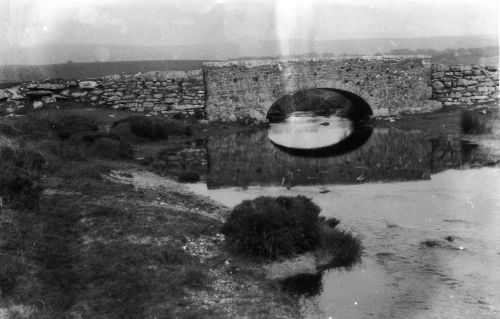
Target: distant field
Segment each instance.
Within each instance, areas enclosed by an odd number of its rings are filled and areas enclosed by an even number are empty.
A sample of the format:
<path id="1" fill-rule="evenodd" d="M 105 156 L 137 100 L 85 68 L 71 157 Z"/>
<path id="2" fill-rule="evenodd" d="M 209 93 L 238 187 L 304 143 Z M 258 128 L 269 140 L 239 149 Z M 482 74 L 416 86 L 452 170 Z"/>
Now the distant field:
<path id="1" fill-rule="evenodd" d="M 184 71 L 189 70 L 200 69 L 204 61 L 200 60 L 165 60 L 161 61 L 135 61 L 113 62 L 72 63 L 33 66 L 29 65 L 16 65 L 0 66 L 0 84 L 13 83 L 27 81 L 62 78 L 67 79 L 78 79 L 100 77 L 105 75 L 120 74 L 134 74 L 139 72 L 154 71 L 180 70 Z"/>

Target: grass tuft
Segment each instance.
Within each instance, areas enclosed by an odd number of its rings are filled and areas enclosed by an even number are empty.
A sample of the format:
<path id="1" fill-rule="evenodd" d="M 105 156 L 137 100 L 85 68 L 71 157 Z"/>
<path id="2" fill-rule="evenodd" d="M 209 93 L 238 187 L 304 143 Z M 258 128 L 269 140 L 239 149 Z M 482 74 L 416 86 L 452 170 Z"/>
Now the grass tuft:
<path id="1" fill-rule="evenodd" d="M 461 125 L 462 133 L 467 134 L 472 134 L 476 135 L 481 134 L 487 134 L 492 132 L 492 125 L 488 121 L 488 117 L 476 112 L 464 110 L 461 115 Z"/>

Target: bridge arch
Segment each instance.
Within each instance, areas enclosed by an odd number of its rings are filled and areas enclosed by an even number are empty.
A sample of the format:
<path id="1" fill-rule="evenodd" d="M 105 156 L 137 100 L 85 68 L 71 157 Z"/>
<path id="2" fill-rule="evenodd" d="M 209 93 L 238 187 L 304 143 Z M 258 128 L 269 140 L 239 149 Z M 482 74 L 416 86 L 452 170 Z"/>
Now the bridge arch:
<path id="1" fill-rule="evenodd" d="M 367 119 L 374 114 L 369 104 L 361 97 L 351 92 L 344 90 L 332 88 L 313 88 L 300 90 L 291 94 L 284 95 L 273 103 L 267 112 L 266 117 L 271 123 L 280 122 L 291 113 L 296 112 L 311 112 L 316 115 L 328 116 L 335 115 L 353 120 L 362 120 Z"/>

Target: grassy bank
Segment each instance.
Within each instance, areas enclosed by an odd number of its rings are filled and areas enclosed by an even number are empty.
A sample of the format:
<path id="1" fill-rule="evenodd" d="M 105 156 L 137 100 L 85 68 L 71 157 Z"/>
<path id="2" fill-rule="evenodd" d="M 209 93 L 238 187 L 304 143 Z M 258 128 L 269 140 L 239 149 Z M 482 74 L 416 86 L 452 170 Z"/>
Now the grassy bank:
<path id="1" fill-rule="evenodd" d="M 286 294 L 273 282 L 266 280 L 258 264 L 232 256 L 224 248 L 224 240 L 220 233 L 226 210 L 210 200 L 192 195 L 180 184 L 145 171 L 141 158 L 148 154 L 156 154 L 165 148 L 198 139 L 206 134 L 234 129 L 230 127 L 207 128 L 197 123 L 179 122 L 163 122 L 157 125 L 169 129 L 149 136 L 151 127 L 125 113 L 91 110 L 54 110 L 34 113 L 21 118 L 0 120 L 0 151 L 2 170 L 0 185 L 2 200 L 0 219 L 0 318 L 233 318 L 238 317 L 261 318 L 292 318 L 298 316 L 298 310 L 294 299 Z"/>

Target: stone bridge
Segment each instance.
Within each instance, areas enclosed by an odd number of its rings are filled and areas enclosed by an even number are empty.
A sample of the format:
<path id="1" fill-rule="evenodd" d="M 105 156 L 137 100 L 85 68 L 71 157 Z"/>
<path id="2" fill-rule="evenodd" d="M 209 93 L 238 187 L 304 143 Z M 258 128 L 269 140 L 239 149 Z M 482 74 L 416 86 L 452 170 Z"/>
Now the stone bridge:
<path id="1" fill-rule="evenodd" d="M 468 66 L 453 66 L 431 65 L 431 56 L 371 56 L 369 57 L 345 57 L 326 59 L 262 60 L 227 62 L 208 62 L 203 64 L 203 71 L 206 90 L 206 98 L 205 109 L 208 119 L 230 121 L 247 118 L 264 119 L 271 105 L 281 97 L 304 89 L 325 88 L 340 90 L 353 93 L 369 104 L 375 116 L 381 116 L 428 112 L 441 108 L 443 104 L 456 105 L 474 104 L 498 100 L 498 72 L 495 67 L 490 69 Z M 484 93 L 478 92 L 480 84 Z"/>
<path id="2" fill-rule="evenodd" d="M 203 69 L 206 86 L 206 113 L 209 120 L 220 119 L 230 121 L 246 117 L 264 119 L 271 105 L 281 97 L 304 89 L 321 88 L 338 89 L 354 93 L 366 101 L 371 107 L 375 116 L 393 115 L 403 113 L 416 113 L 434 110 L 441 107 L 441 103 L 432 100 L 431 71 L 430 56 L 382 56 L 380 57 L 351 57 L 327 59 L 307 59 L 228 62 L 210 62 L 204 64 Z"/>

